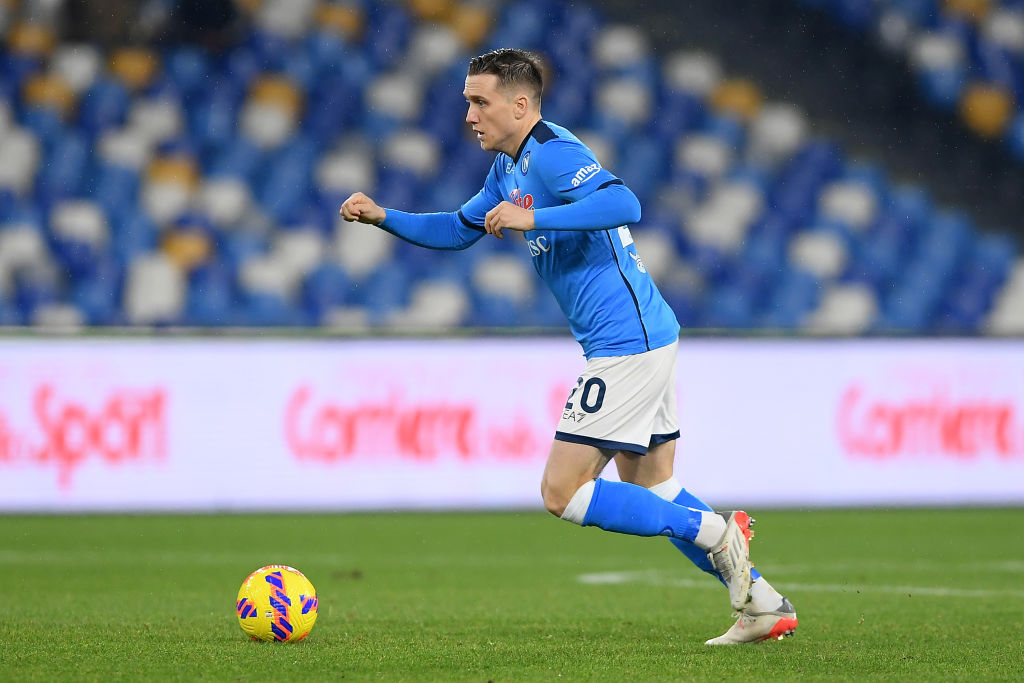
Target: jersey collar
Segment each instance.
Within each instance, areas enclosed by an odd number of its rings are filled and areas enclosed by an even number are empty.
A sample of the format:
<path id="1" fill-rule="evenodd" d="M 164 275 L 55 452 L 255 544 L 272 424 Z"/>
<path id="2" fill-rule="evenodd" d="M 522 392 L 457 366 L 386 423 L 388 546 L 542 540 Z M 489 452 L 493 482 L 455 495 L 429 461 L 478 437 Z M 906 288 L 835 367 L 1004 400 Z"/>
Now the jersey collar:
<path id="1" fill-rule="evenodd" d="M 547 128 L 542 119 L 534 125 L 524 138 L 515 155 L 513 160 L 517 165 L 527 144 L 531 137 L 536 137 L 535 133 L 542 127 Z"/>

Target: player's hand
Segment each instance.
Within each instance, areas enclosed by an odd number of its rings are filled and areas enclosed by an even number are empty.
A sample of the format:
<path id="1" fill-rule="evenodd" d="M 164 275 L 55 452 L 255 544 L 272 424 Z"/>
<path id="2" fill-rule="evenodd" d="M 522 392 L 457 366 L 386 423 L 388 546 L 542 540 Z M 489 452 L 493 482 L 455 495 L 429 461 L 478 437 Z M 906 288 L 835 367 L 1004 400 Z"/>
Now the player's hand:
<path id="1" fill-rule="evenodd" d="M 484 224 L 485 230 L 499 239 L 503 238 L 502 229 L 508 229 L 526 232 L 535 228 L 533 211 L 522 208 L 507 201 L 503 201 L 486 213 Z"/>
<path id="2" fill-rule="evenodd" d="M 356 221 L 367 224 L 378 225 L 386 218 L 386 210 L 379 206 L 368 196 L 360 192 L 356 192 L 343 202 L 339 212 L 346 221 Z"/>

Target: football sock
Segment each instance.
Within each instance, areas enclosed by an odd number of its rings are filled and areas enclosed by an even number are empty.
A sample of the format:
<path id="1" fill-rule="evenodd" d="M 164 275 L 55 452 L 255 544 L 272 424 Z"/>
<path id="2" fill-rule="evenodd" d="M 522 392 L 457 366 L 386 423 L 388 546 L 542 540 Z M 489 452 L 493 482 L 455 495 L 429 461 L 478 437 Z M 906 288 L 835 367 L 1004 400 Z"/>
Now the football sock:
<path id="1" fill-rule="evenodd" d="M 666 535 L 676 539 L 685 539 L 698 546 L 710 548 L 724 533 L 725 523 L 719 515 L 678 505 L 662 498 L 643 487 L 628 483 L 597 479 L 586 483 L 577 490 L 563 513 L 562 518 L 584 526 L 596 526 L 607 531 L 640 536 Z"/>
<path id="2" fill-rule="evenodd" d="M 782 601 L 782 597 L 763 577 L 759 576 L 752 584 L 751 589 L 751 594 L 750 611 L 755 612 L 770 612 L 778 609 Z"/>
<path id="3" fill-rule="evenodd" d="M 699 510 L 711 511 L 712 509 L 709 505 L 683 488 L 674 476 L 667 480 L 648 489 L 657 495 L 678 505 Z M 707 552 L 690 542 L 671 537 L 670 542 L 700 569 L 722 580 L 720 575 L 713 567 L 707 556 Z M 756 582 L 761 576 L 756 569 L 751 569 L 752 580 Z"/>

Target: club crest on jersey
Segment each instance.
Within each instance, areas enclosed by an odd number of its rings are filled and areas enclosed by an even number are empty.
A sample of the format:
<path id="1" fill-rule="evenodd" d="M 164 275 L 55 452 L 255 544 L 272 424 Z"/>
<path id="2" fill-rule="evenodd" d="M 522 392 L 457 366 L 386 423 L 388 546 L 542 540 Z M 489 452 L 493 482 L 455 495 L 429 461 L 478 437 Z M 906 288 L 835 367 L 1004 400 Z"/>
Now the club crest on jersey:
<path id="1" fill-rule="evenodd" d="M 524 155 L 520 165 L 522 174 L 527 174 L 529 167 L 530 157 L 530 153 L 528 150 Z"/>
<path id="2" fill-rule="evenodd" d="M 531 194 L 522 195 L 520 188 L 514 188 L 510 190 L 510 201 L 521 208 L 528 209 L 533 209 L 534 199 Z"/>

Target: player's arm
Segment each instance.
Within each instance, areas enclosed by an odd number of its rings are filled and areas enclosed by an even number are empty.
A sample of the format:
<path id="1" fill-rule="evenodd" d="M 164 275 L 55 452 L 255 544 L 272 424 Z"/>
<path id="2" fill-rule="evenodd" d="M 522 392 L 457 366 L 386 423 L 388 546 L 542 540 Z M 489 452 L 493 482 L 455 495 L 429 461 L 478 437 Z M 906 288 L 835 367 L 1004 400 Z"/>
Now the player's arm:
<path id="1" fill-rule="evenodd" d="M 526 231 L 535 229 L 552 230 L 600 230 L 613 228 L 638 222 L 641 214 L 640 203 L 632 192 L 619 179 L 612 179 L 577 201 L 562 205 L 532 210 L 526 210 L 507 201 L 501 202 L 487 213 L 484 226 L 487 232 L 501 239 L 503 229 Z"/>
<path id="2" fill-rule="evenodd" d="M 639 201 L 622 181 L 600 166 L 591 151 L 577 141 L 559 139 L 545 143 L 533 163 L 550 192 L 564 201 L 563 205 L 543 208 L 534 210 L 534 222 L 537 229 L 562 230 L 604 230 L 634 223 L 640 220 L 641 210 Z"/>
<path id="3" fill-rule="evenodd" d="M 346 221 L 356 221 L 377 226 L 411 243 L 428 248 L 447 250 L 457 250 L 466 248 L 482 237 L 484 231 L 461 220 L 457 212 L 416 214 L 403 212 L 395 209 L 384 209 L 363 193 L 355 193 L 342 204 L 340 213 Z"/>
<path id="4" fill-rule="evenodd" d="M 641 204 L 631 190 L 618 178 L 608 181 L 577 201 L 567 204 L 534 210 L 534 221 L 536 229 L 561 230 L 600 230 L 609 229 L 638 222 L 641 216 Z"/>

